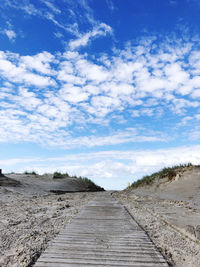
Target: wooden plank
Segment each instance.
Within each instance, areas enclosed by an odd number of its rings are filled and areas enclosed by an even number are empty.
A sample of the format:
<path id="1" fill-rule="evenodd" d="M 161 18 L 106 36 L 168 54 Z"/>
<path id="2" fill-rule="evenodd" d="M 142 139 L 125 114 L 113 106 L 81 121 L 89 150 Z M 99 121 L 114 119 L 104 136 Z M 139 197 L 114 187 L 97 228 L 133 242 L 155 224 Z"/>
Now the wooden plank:
<path id="1" fill-rule="evenodd" d="M 130 253 L 131 252 L 126 253 L 122 253 L 119 251 L 110 252 L 100 251 L 90 251 L 92 252 L 84 251 L 77 251 L 77 254 L 79 257 L 86 256 L 89 258 L 98 257 L 108 257 L 112 258 L 118 256 L 123 259 L 130 258 L 132 258 L 136 256 L 140 257 L 143 256 L 143 257 L 148 256 L 153 257 L 155 254 L 154 252 L 145 252 L 145 254 L 144 256 L 144 252 L 138 251 Z M 72 251 L 67 251 L 67 254 L 66 251 L 52 250 L 47 250 L 49 251 L 45 253 L 45 256 L 52 257 L 50 256 L 58 257 L 56 256 L 60 257 L 64 256 L 64 257 L 68 256 L 70 257 L 74 257 L 74 252 Z M 163 258 L 160 254 L 156 254 L 157 256 L 159 258 L 162 260 L 163 260 Z"/>
<path id="2" fill-rule="evenodd" d="M 63 263 L 56 263 L 56 266 L 55 263 L 48 262 L 39 262 L 37 266 L 38 267 L 72 267 L 84 267 L 82 266 L 88 267 L 116 267 L 120 266 L 127 267 L 133 266 L 131 267 L 166 267 L 170 266 L 166 263 L 163 263 L 162 265 L 159 263 L 134 263 L 134 261 L 131 265 L 127 265 L 123 264 L 123 265 L 117 263 L 113 265 L 111 264 L 108 265 L 110 266 L 103 264 L 98 264 L 100 263 L 93 264 L 85 263 L 87 264 L 77 263 L 73 263 L 69 264 Z"/>
<path id="3" fill-rule="evenodd" d="M 65 229 L 61 230 L 57 237 L 49 243 L 48 248 L 40 257 L 34 267 L 53 267 L 71 266 L 75 267 L 84 266 L 104 267 L 119 266 L 126 266 L 151 267 L 156 266 L 163 267 L 167 267 L 168 265 L 163 257 L 156 249 L 154 245 L 147 235 L 132 218 L 125 208 L 120 204 L 108 193 L 102 193 L 95 197 L 74 219 Z"/>
<path id="4" fill-rule="evenodd" d="M 58 259 L 62 261 L 63 260 L 67 260 L 71 261 L 75 259 L 75 260 L 84 261 L 82 262 L 87 261 L 100 262 L 100 263 L 109 261 L 110 262 L 116 262 L 116 256 L 114 257 L 109 255 L 101 254 L 96 254 L 90 255 L 92 254 L 82 255 L 83 254 L 79 255 L 80 254 L 74 255 L 70 255 L 62 253 L 63 254 L 53 253 L 49 254 L 45 254 L 44 258 L 43 256 L 43 261 L 48 260 L 57 261 Z M 142 257 L 140 256 L 142 255 L 134 255 L 125 257 L 117 256 L 118 263 L 119 262 L 127 262 L 129 263 L 133 261 L 136 262 L 159 262 L 163 263 L 165 262 L 163 258 L 155 256 L 156 255 L 146 255 Z"/>

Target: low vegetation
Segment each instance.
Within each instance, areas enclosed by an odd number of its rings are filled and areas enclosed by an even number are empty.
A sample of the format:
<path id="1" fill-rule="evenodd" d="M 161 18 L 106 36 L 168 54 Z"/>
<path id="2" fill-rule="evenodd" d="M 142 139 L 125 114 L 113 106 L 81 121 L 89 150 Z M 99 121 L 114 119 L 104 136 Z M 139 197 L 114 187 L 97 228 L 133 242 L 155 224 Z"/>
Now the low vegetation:
<path id="1" fill-rule="evenodd" d="M 82 176 L 77 177 L 76 175 L 72 175 L 72 176 L 67 173 L 68 172 L 62 173 L 57 171 L 53 173 L 53 179 L 61 179 L 74 178 L 83 183 L 85 188 L 87 188 L 88 191 L 104 191 L 104 188 L 101 187 L 95 184 L 93 181 L 86 177 L 80 177 Z M 39 175 L 34 171 L 25 171 L 24 174 L 27 175 Z M 49 175 L 51 174 L 47 174 L 45 175 Z"/>
<path id="2" fill-rule="evenodd" d="M 24 174 L 27 175 L 36 175 L 38 174 L 34 171 L 30 172 L 29 171 L 25 171 Z"/>
<path id="3" fill-rule="evenodd" d="M 83 183 L 87 187 L 88 191 L 103 191 L 105 190 L 101 187 L 95 184 L 93 181 L 86 177 L 78 177 L 75 175 L 71 176 L 66 172 L 67 173 L 55 172 L 53 174 L 53 179 L 59 179 L 70 178 L 74 178 L 78 180 Z"/>
<path id="4" fill-rule="evenodd" d="M 104 188 L 101 187 L 95 184 L 94 182 L 87 178 L 85 177 L 81 177 L 81 175 L 78 179 L 83 182 L 87 184 L 87 187 L 89 191 L 104 191 Z"/>
<path id="5" fill-rule="evenodd" d="M 161 179 L 166 177 L 170 180 L 172 180 L 176 175 L 178 170 L 182 169 L 183 168 L 192 166 L 194 166 L 190 163 L 186 164 L 182 164 L 171 167 L 166 167 L 159 171 L 150 175 L 145 176 L 141 179 L 137 180 L 137 181 L 132 183 L 130 187 L 131 188 L 135 188 L 146 185 L 151 185 L 154 181 L 156 179 Z"/>
<path id="6" fill-rule="evenodd" d="M 67 172 L 65 173 L 57 172 L 57 171 L 53 173 L 53 177 L 54 179 L 58 179 L 70 177 L 68 173 Z"/>

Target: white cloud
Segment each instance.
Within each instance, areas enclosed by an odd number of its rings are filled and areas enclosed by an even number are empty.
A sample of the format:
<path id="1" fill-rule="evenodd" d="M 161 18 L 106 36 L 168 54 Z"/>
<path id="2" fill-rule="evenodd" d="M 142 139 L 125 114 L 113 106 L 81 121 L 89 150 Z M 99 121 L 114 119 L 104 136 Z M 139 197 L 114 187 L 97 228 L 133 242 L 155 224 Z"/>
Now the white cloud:
<path id="1" fill-rule="evenodd" d="M 22 56 L 20 59 L 20 66 L 31 70 L 35 70 L 43 74 L 49 74 L 51 75 L 55 73 L 51 68 L 50 63 L 54 62 L 54 56 L 51 54 L 45 51 L 43 52 L 38 54 L 34 56 Z"/>
<path id="2" fill-rule="evenodd" d="M 178 125 L 179 126 L 183 126 L 187 125 L 187 123 L 193 119 L 191 116 L 185 116 L 187 117 L 183 117 L 181 121 Z"/>
<path id="3" fill-rule="evenodd" d="M 52 78 L 33 73 L 33 72 L 29 71 L 28 68 L 35 69 L 39 71 L 44 73 L 49 72 L 49 68 L 48 63 L 42 63 L 40 57 L 46 56 L 48 58 L 48 53 L 44 51 L 45 55 L 40 54 L 35 57 L 36 58 L 30 56 L 26 57 L 21 57 L 17 54 L 12 54 L 1 52 L 0 55 L 0 71 L 1 75 L 7 79 L 12 82 L 20 83 L 24 83 L 30 85 L 41 87 L 56 85 L 55 81 Z M 48 61 L 48 59 L 44 59 L 46 60 Z"/>
<path id="4" fill-rule="evenodd" d="M 63 30 L 68 31 L 69 31 L 69 25 L 65 25 L 60 19 L 55 17 L 56 16 L 60 15 L 63 11 L 61 9 L 57 7 L 54 1 L 44 0 L 40 0 L 44 5 L 45 6 L 38 8 L 33 2 L 32 4 L 30 0 L 6 0 L 4 4 L 7 8 L 8 5 L 9 7 L 14 9 L 21 10 L 26 14 L 25 19 L 27 16 L 34 16 L 51 21 L 54 25 Z M 63 7 L 64 5 L 66 11 L 70 10 L 71 3 L 73 6 L 73 2 L 67 1 L 63 1 Z"/>
<path id="5" fill-rule="evenodd" d="M 172 110 L 177 114 L 182 114 L 186 113 L 188 107 L 192 107 L 194 108 L 199 107 L 200 103 L 197 101 L 190 101 L 185 99 L 177 98 L 178 99 L 173 99 Z"/>
<path id="6" fill-rule="evenodd" d="M 180 64 L 176 63 L 171 63 L 173 64 L 167 64 L 165 68 L 165 73 L 168 77 L 169 81 L 173 84 L 175 83 L 176 85 L 179 84 L 183 84 L 188 80 L 189 76 L 189 74 L 181 68 Z"/>
<path id="7" fill-rule="evenodd" d="M 93 30 L 88 32 L 88 33 L 81 35 L 78 39 L 70 41 L 69 44 L 70 49 L 73 50 L 82 46 L 86 46 L 90 40 L 90 39 L 95 38 L 100 36 L 104 36 L 112 33 L 112 28 L 106 24 L 104 23 L 100 23 L 100 25 L 93 28 Z"/>
<path id="8" fill-rule="evenodd" d="M 19 88 L 17 94 L 6 90 L 0 96 L 8 99 L 10 104 L 15 104 L 10 106 L 4 106 L 5 110 L 0 110 L 0 137 L 0 142 L 11 142 L 30 141 L 35 142 L 68 149 L 79 147 L 93 147 L 118 144 L 140 142 L 154 142 L 159 141 L 164 142 L 168 139 L 160 133 L 148 133 L 142 134 L 139 130 L 129 129 L 122 131 L 113 132 L 113 134 L 101 136 L 87 134 L 76 138 L 65 128 L 62 128 L 75 123 L 85 125 L 87 121 L 86 115 L 76 108 L 70 105 L 87 100 L 88 94 L 81 92 L 81 88 L 77 87 L 69 87 L 65 86 L 59 91 L 59 95 L 55 96 L 53 93 L 49 93 L 49 97 L 44 100 L 38 97 L 34 92 L 22 87 Z M 93 100 L 93 108 L 92 113 L 96 113 L 97 116 L 103 117 L 103 119 L 100 123 L 102 124 L 104 119 L 105 114 L 109 111 L 111 104 L 115 109 L 115 105 L 119 105 L 119 103 L 113 103 L 111 98 L 100 96 L 98 98 Z M 89 118 L 88 123 L 96 121 Z M 87 112 L 91 112 L 89 108 Z"/>
<path id="9" fill-rule="evenodd" d="M 194 51 L 190 54 L 189 59 L 189 61 L 192 69 L 192 73 L 195 74 L 200 74 L 200 51 Z"/>
<path id="10" fill-rule="evenodd" d="M 110 74 L 109 73 L 103 66 L 100 66 L 88 61 L 89 60 L 81 59 L 76 62 L 77 66 L 76 67 L 78 72 L 81 77 L 85 77 L 88 80 L 98 84 L 99 83 L 102 81 L 104 81 L 105 82 L 108 78 Z"/>
<path id="11" fill-rule="evenodd" d="M 179 49 L 170 43 L 160 44 L 159 48 L 151 53 L 151 48 L 154 37 L 133 47 L 129 43 L 124 49 L 114 51 L 112 55 L 106 54 L 92 59 L 89 55 L 69 50 L 63 53 L 52 54 L 46 51 L 33 55 L 22 56 L 14 53 L 0 51 L 0 71 L 3 82 L 0 95 L 1 101 L 2 121 L 6 121 L 1 130 L 1 141 L 9 140 L 11 142 L 22 140 L 31 140 L 53 146 L 58 144 L 63 147 L 94 146 L 125 143 L 144 142 L 159 142 L 167 139 L 161 135 L 159 139 L 157 134 L 145 135 L 139 132 L 131 137 L 124 128 L 124 134 L 118 132 L 123 123 L 131 124 L 136 123 L 139 128 L 142 124 L 144 118 L 157 120 L 164 119 L 168 116 L 179 116 L 179 120 L 185 123 L 184 117 L 194 117 L 195 112 L 199 114 L 199 75 L 192 71 L 199 66 L 191 66 L 191 60 L 187 60 L 197 51 L 195 41 L 193 45 L 179 44 Z M 92 132 L 94 125 L 105 127 L 102 136 Z M 117 126 L 116 133 L 106 134 L 106 127 L 112 129 L 113 121 Z M 80 127 L 79 138 L 73 138 L 73 133 Z M 148 132 L 151 126 L 146 124 L 144 131 Z M 84 129 L 89 129 L 86 136 Z M 19 133 L 22 128 L 23 132 Z"/>
<path id="12" fill-rule="evenodd" d="M 197 120 L 200 120 L 200 114 L 196 114 L 195 117 Z"/>
<path id="13" fill-rule="evenodd" d="M 55 13 L 58 14 L 62 13 L 61 12 L 61 10 L 55 6 L 52 2 L 44 0 L 41 0 L 41 2 L 42 2 L 50 9 Z"/>
<path id="14" fill-rule="evenodd" d="M 134 110 L 131 112 L 131 116 L 136 118 L 138 117 L 145 116 L 150 117 L 154 116 L 155 117 L 160 117 L 158 116 L 162 115 L 162 111 L 159 110 L 159 108 L 157 109 L 150 107 L 152 108 L 144 108 L 136 110 Z"/>
<path id="15" fill-rule="evenodd" d="M 192 98 L 199 98 L 200 96 L 200 89 L 196 90 L 193 90 L 192 95 L 191 93 Z"/>
<path id="16" fill-rule="evenodd" d="M 77 103 L 81 102 L 86 101 L 88 100 L 88 96 L 89 96 L 86 92 L 82 91 L 82 89 L 80 87 L 71 85 L 64 85 L 59 91 L 59 93 L 62 99 L 71 103 Z"/>
<path id="17" fill-rule="evenodd" d="M 16 33 L 12 30 L 7 30 L 9 29 L 5 30 L 4 29 L 4 33 L 9 39 L 9 40 L 13 42 L 14 40 L 15 42 L 16 37 Z"/>
<path id="18" fill-rule="evenodd" d="M 26 14 L 31 15 L 41 15 L 41 11 L 39 9 L 35 8 L 35 6 L 28 1 L 24 0 L 20 1 L 20 2 L 16 0 L 9 0 L 5 1 L 5 3 L 6 5 L 16 9 L 20 9 L 24 11 Z"/>
<path id="19" fill-rule="evenodd" d="M 188 135 L 190 139 L 190 140 L 195 141 L 199 141 L 200 137 L 200 129 L 199 125 L 196 126 L 191 128 L 193 129 L 189 131 Z M 196 119 L 199 120 L 199 116 L 197 116 Z"/>
<path id="20" fill-rule="evenodd" d="M 64 35 L 60 32 L 55 32 L 54 34 L 56 38 L 60 39 L 64 37 Z"/>
<path id="21" fill-rule="evenodd" d="M 147 142 L 152 142 L 159 141 L 164 142 L 168 139 L 165 137 L 160 135 L 160 133 L 148 134 L 147 132 L 144 136 L 135 129 L 125 129 L 122 131 L 120 131 L 111 135 L 103 136 L 98 136 L 94 135 L 88 136 L 83 136 L 76 139 L 74 137 L 73 140 L 65 141 L 68 143 L 67 146 L 75 146 L 98 147 L 96 146 L 114 145 L 126 143 Z"/>
<path id="22" fill-rule="evenodd" d="M 106 0 L 107 5 L 110 10 L 113 11 L 117 8 L 116 7 L 113 2 L 112 0 Z"/>

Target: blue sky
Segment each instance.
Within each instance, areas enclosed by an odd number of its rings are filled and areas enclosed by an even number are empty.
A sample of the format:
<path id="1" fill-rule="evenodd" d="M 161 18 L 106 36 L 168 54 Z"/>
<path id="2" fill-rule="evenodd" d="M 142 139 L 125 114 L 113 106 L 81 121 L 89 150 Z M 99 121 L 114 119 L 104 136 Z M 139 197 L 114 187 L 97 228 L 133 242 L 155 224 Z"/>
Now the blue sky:
<path id="1" fill-rule="evenodd" d="M 121 189 L 131 182 L 165 166 L 189 162 L 200 164 L 199 144 L 200 132 L 200 21 L 199 17 L 200 5 L 197 0 L 139 0 L 73 0 L 3 0 L 0 7 L 0 165 L 4 172 L 15 171 L 34 170 L 40 173 L 58 171 L 89 177 L 100 185 L 108 189 Z"/>

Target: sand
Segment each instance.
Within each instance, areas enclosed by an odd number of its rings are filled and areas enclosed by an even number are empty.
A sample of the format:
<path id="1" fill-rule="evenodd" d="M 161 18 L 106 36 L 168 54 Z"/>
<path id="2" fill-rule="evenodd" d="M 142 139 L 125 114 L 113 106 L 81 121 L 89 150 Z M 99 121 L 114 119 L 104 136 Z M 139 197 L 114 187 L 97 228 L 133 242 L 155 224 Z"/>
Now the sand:
<path id="1" fill-rule="evenodd" d="M 120 202 L 124 204 L 135 219 L 147 232 L 155 244 L 166 258 L 173 266 L 184 267 L 200 267 L 200 167 L 191 167 L 181 170 L 174 179 L 170 181 L 165 179 L 152 185 L 139 188 L 135 190 L 129 190 L 114 193 L 114 195 Z"/>
<path id="2" fill-rule="evenodd" d="M 21 182 L 22 185 L 18 186 L 0 186 L 0 267 L 17 267 L 32 266 L 43 250 L 46 248 L 48 241 L 52 240 L 61 229 L 63 229 L 66 224 L 70 222 L 73 217 L 77 214 L 88 201 L 92 199 L 95 193 L 84 192 L 76 193 L 57 194 L 49 192 L 52 186 L 48 177 L 38 177 L 13 174 L 8 176 Z"/>

